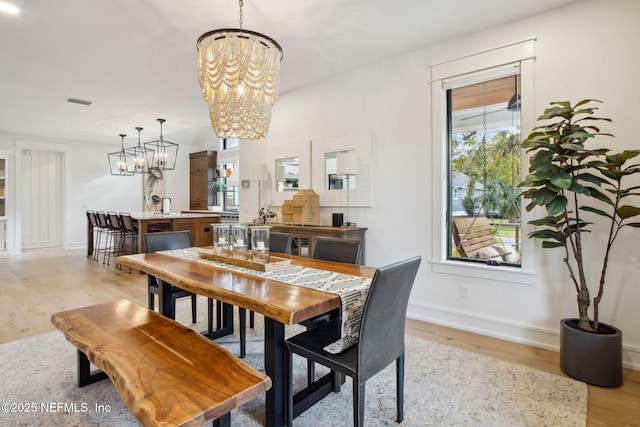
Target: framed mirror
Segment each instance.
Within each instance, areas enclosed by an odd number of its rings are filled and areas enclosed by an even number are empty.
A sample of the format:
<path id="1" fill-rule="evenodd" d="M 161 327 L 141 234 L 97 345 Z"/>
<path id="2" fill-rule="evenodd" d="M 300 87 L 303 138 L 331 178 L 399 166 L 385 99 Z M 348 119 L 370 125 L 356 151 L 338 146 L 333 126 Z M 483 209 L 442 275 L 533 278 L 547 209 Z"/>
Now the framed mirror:
<path id="1" fill-rule="evenodd" d="M 299 141 L 270 147 L 268 156 L 265 160 L 271 180 L 268 184 L 269 192 L 266 196 L 273 206 L 281 206 L 283 201 L 288 199 L 292 199 L 294 194 L 300 189 L 307 189 L 311 188 L 311 162 L 310 141 Z"/>

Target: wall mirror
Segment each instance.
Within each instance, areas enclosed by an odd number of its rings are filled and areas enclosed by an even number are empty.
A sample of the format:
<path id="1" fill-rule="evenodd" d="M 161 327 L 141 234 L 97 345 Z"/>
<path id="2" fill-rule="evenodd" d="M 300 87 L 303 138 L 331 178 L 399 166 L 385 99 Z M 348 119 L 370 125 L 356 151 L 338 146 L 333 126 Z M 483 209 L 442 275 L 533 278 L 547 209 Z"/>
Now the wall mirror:
<path id="1" fill-rule="evenodd" d="M 325 207 L 346 207 L 347 172 L 349 172 L 348 186 L 349 190 L 350 206 L 355 207 L 368 207 L 372 206 L 371 185 L 372 175 L 371 177 L 372 150 L 371 131 L 366 131 L 355 133 L 347 134 L 313 140 L 311 146 L 313 171 L 312 175 L 313 189 L 320 195 L 320 206 Z"/>
<path id="2" fill-rule="evenodd" d="M 270 182 L 264 187 L 269 189 L 265 195 L 266 199 L 274 206 L 281 206 L 284 200 L 291 199 L 298 190 L 311 188 L 311 162 L 310 141 L 298 141 L 279 145 L 275 145 L 269 148 L 268 156 L 265 160 L 268 168 Z"/>
<path id="3" fill-rule="evenodd" d="M 283 158 L 275 159 L 275 191 L 277 192 L 298 191 L 299 187 L 299 157 L 289 157 L 287 158 Z"/>

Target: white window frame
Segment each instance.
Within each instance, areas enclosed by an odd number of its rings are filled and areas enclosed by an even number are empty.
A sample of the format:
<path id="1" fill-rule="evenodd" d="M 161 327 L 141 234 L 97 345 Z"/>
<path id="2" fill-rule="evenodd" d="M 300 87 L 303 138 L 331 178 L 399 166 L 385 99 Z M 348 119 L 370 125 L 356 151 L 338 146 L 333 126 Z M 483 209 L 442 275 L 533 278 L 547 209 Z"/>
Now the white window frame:
<path id="1" fill-rule="evenodd" d="M 431 264 L 434 272 L 525 284 L 536 284 L 534 242 L 526 238 L 525 225 L 534 216 L 522 207 L 522 263 L 520 267 L 498 266 L 447 259 L 447 242 L 450 237 L 447 232 L 447 195 L 449 191 L 448 184 L 448 148 L 446 90 L 498 77 L 509 73 L 513 74 L 514 67 L 519 67 L 521 87 L 521 134 L 525 137 L 535 125 L 534 104 L 534 65 L 535 57 L 534 46 L 535 38 L 528 39 L 437 64 L 431 66 L 432 157 L 433 179 L 433 222 L 432 257 Z M 528 169 L 528 160 L 523 149 L 521 156 L 522 177 Z"/>

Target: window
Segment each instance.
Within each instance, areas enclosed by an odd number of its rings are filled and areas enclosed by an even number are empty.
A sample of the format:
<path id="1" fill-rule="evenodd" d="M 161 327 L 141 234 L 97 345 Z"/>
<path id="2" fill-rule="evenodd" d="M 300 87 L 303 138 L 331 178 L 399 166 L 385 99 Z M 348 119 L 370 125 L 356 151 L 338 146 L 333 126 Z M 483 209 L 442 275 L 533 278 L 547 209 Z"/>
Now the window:
<path id="1" fill-rule="evenodd" d="M 225 138 L 221 140 L 221 146 L 222 150 L 225 150 L 239 147 L 239 139 L 235 138 Z"/>
<path id="2" fill-rule="evenodd" d="M 219 165 L 219 169 L 225 172 L 226 177 L 223 178 L 225 185 L 222 190 L 218 193 L 218 197 L 222 197 L 222 206 L 224 211 L 237 211 L 239 207 L 239 191 L 237 183 L 237 178 L 234 174 L 234 170 L 237 175 L 237 164 L 233 163 L 227 164 Z"/>
<path id="3" fill-rule="evenodd" d="M 222 177 L 224 182 L 224 186 L 218 190 L 216 197 L 220 199 L 216 203 L 222 206 L 223 211 L 238 211 L 239 207 L 239 153 L 239 149 L 237 145 L 237 140 L 223 139 L 220 146 L 224 146 L 228 141 L 235 141 L 236 147 L 229 146 L 225 149 L 218 151 L 217 156 L 217 169 Z"/>
<path id="4" fill-rule="evenodd" d="M 528 132 L 534 127 L 533 100 L 534 38 L 525 40 L 431 66 L 433 202 L 433 255 L 432 264 L 434 271 L 510 282 L 534 283 L 533 242 L 523 237 L 522 225 L 526 223 L 531 214 L 521 210 L 518 184 L 528 164 L 520 145 L 522 128 Z"/>
<path id="5" fill-rule="evenodd" d="M 449 191 L 447 195 L 447 227 L 449 236 L 447 254 L 448 259 L 471 260 L 493 264 L 506 263 L 519 267 L 521 257 L 520 248 L 521 238 L 520 191 L 518 187 L 521 175 L 520 94 L 519 84 L 520 72 L 516 69 L 513 75 L 494 78 L 456 87 L 446 88 L 448 143 L 447 156 Z M 460 189 L 464 192 L 464 197 L 457 197 Z"/>

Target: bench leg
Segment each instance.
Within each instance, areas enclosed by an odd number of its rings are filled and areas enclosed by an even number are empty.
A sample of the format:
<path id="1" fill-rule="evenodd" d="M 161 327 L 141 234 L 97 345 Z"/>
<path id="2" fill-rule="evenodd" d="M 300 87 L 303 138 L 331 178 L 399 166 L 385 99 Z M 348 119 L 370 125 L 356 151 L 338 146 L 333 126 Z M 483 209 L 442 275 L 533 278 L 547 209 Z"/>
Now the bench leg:
<path id="1" fill-rule="evenodd" d="M 93 374 L 90 370 L 90 362 L 85 354 L 81 351 L 77 349 L 78 369 L 78 386 L 83 387 L 94 383 L 102 380 L 108 378 L 105 372 L 99 371 L 94 371 Z"/>
<path id="2" fill-rule="evenodd" d="M 231 421 L 230 423 L 231 418 L 230 413 L 226 413 L 228 414 L 223 415 L 217 419 L 212 421 L 212 427 L 231 427 Z"/>

